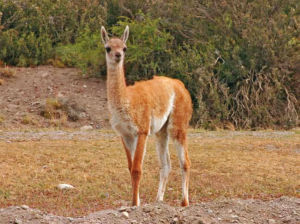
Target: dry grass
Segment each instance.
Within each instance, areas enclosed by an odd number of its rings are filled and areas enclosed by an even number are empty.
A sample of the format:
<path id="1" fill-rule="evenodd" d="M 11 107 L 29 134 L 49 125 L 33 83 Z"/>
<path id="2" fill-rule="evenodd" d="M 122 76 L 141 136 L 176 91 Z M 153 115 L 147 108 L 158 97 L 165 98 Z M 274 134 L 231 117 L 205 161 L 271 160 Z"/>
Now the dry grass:
<path id="1" fill-rule="evenodd" d="M 8 78 L 11 78 L 15 76 L 15 71 L 7 67 L 3 67 L 5 68 L 0 68 L 0 76 Z"/>
<path id="2" fill-rule="evenodd" d="M 0 124 L 4 122 L 5 118 L 1 113 L 0 116 Z"/>
<path id="3" fill-rule="evenodd" d="M 99 209 L 119 206 L 122 200 L 131 201 L 131 184 L 124 151 L 118 137 L 112 137 L 98 140 L 84 141 L 59 140 L 55 141 L 16 142 L 12 143 L 0 142 L 0 207 L 24 204 L 57 214 L 71 216 L 86 214 Z M 292 136 L 273 138 L 257 136 L 228 136 L 226 132 L 216 133 L 211 137 L 190 137 L 189 144 L 192 164 L 190 194 L 191 203 L 223 197 L 259 198 L 266 199 L 283 195 L 299 197 L 300 179 L 300 154 L 294 150 L 299 150 L 299 133 Z M 144 171 L 141 186 L 141 195 L 142 203 L 155 201 L 158 183 L 159 171 L 153 139 L 150 138 L 144 163 Z M 178 205 L 181 197 L 181 179 L 179 166 L 175 151 L 171 143 L 171 157 L 173 169 L 170 176 L 165 198 L 168 203 Z M 68 183 L 73 185 L 76 189 L 68 191 L 59 191 L 55 186 L 60 183 Z"/>

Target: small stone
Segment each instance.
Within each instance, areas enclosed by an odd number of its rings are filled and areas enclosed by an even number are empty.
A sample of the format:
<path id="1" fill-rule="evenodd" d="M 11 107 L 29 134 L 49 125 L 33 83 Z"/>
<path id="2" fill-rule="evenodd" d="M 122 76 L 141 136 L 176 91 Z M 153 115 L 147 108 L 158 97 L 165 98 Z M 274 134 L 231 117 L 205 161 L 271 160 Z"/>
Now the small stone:
<path id="1" fill-rule="evenodd" d="M 122 206 L 117 210 L 120 212 L 126 211 L 127 209 L 127 207 L 123 206 Z"/>
<path id="2" fill-rule="evenodd" d="M 16 218 L 14 221 L 14 224 L 22 224 L 22 221 L 21 220 Z"/>
<path id="3" fill-rule="evenodd" d="M 87 88 L 87 85 L 83 85 L 83 88 Z"/>
<path id="4" fill-rule="evenodd" d="M 239 218 L 237 215 L 231 215 L 231 217 L 236 219 Z"/>
<path id="5" fill-rule="evenodd" d="M 94 128 L 90 125 L 87 125 L 83 126 L 79 129 L 83 131 L 91 130 Z"/>
<path id="6" fill-rule="evenodd" d="M 291 221 L 291 217 L 287 216 L 289 217 L 285 217 L 282 221 L 284 223 L 290 223 Z"/>
<path id="7" fill-rule="evenodd" d="M 179 221 L 177 217 L 176 216 L 173 220 L 174 223 L 177 223 Z"/>
<path id="8" fill-rule="evenodd" d="M 124 211 L 123 210 L 122 215 L 123 217 L 128 218 L 129 218 L 129 216 L 128 212 Z"/>
<path id="9" fill-rule="evenodd" d="M 59 184 L 57 187 L 58 189 L 63 190 L 73 189 L 75 187 L 69 184 Z"/>
<path id="10" fill-rule="evenodd" d="M 69 217 L 67 217 L 68 220 L 72 222 L 74 219 L 75 218 Z"/>
<path id="11" fill-rule="evenodd" d="M 147 213 L 151 212 L 151 208 L 147 207 L 144 207 L 143 210 L 143 212 Z"/>
<path id="12" fill-rule="evenodd" d="M 207 211 L 208 213 L 212 213 L 214 212 L 210 209 L 208 209 Z"/>
<path id="13" fill-rule="evenodd" d="M 276 223 L 274 219 L 268 219 L 268 223 L 271 224 L 275 224 Z"/>
<path id="14" fill-rule="evenodd" d="M 131 223 L 134 224 L 139 223 L 135 220 L 131 220 Z"/>
<path id="15" fill-rule="evenodd" d="M 29 206 L 25 205 L 22 205 L 21 208 L 25 210 L 29 209 Z"/>
<path id="16" fill-rule="evenodd" d="M 48 76 L 49 75 L 48 72 L 46 72 L 42 74 L 42 78 L 44 78 Z"/>

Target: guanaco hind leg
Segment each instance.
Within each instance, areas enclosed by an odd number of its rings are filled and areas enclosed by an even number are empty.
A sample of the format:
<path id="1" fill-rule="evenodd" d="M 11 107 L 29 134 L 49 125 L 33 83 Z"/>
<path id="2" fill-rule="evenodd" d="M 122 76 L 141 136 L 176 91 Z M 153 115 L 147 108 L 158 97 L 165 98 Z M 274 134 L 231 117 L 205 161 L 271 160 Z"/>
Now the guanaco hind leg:
<path id="1" fill-rule="evenodd" d="M 169 152 L 168 145 L 168 140 L 169 138 L 166 126 L 156 134 L 156 149 L 159 160 L 160 168 L 160 179 L 157 196 L 157 201 L 163 201 L 164 195 L 169 174 L 171 170 L 171 165 Z"/>
<path id="2" fill-rule="evenodd" d="M 178 156 L 180 164 L 182 175 L 182 201 L 181 205 L 184 206 L 188 206 L 189 204 L 189 196 L 188 192 L 189 188 L 190 165 L 190 161 L 189 159 L 187 146 L 186 131 L 181 130 L 177 130 L 175 134 L 174 132 L 172 137 L 174 141 L 174 145 L 176 149 Z"/>

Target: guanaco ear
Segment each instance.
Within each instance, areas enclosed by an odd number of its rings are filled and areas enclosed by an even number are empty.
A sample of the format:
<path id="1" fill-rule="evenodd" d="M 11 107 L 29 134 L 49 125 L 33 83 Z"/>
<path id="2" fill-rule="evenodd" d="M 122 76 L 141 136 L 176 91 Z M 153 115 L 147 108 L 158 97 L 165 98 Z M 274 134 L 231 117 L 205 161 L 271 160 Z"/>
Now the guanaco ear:
<path id="1" fill-rule="evenodd" d="M 129 26 L 127 25 L 121 38 L 122 39 L 125 44 L 127 40 L 129 35 Z"/>
<path id="2" fill-rule="evenodd" d="M 101 28 L 101 38 L 104 45 L 106 44 L 109 39 L 108 35 L 103 25 Z"/>

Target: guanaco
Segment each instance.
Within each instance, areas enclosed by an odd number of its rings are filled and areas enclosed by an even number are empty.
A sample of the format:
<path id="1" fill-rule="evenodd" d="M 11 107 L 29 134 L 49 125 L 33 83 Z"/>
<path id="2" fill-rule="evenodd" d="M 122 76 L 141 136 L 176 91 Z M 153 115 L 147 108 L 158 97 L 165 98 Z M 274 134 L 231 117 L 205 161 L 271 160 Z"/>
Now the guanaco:
<path id="1" fill-rule="evenodd" d="M 152 79 L 147 81 L 140 81 L 131 86 L 127 86 L 125 81 L 124 66 L 125 53 L 127 48 L 126 44 L 129 34 L 129 28 L 127 25 L 121 38 L 114 37 L 110 39 L 104 27 L 102 25 L 101 32 L 101 38 L 106 50 L 107 78 L 107 87 L 108 107 L 111 114 L 111 118 L 110 122 L 113 128 L 121 137 L 128 161 L 128 166 L 131 176 L 133 195 L 132 204 L 136 206 L 140 206 L 139 190 L 139 186 L 142 174 L 142 166 L 145 153 L 145 147 L 148 136 L 152 134 L 156 135 L 156 148 L 160 165 L 160 179 L 157 196 L 157 201 L 162 201 L 164 196 L 168 177 L 171 167 L 168 145 L 169 136 L 174 141 L 174 145 L 177 151 L 182 172 L 182 206 L 189 206 L 188 192 L 190 168 L 190 162 L 188 154 L 187 141 L 187 130 L 192 113 L 192 103 L 190 95 L 182 82 L 178 80 L 162 76 L 156 76 Z"/>

